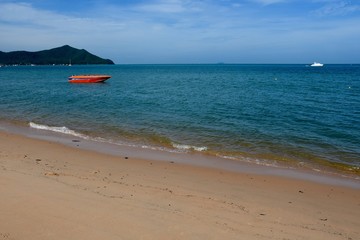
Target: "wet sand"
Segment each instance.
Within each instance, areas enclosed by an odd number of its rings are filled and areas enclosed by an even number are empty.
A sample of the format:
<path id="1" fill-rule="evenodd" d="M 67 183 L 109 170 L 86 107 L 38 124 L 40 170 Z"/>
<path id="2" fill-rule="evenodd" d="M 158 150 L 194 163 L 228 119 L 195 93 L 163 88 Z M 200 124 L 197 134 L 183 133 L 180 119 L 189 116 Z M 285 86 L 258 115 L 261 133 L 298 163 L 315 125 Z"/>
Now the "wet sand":
<path id="1" fill-rule="evenodd" d="M 152 239 L 348 239 L 357 239 L 360 235 L 360 189 L 343 186 L 338 186 L 293 178 L 252 173 L 231 172 L 224 169 L 218 169 L 182 164 L 176 161 L 133 158 L 127 154 L 115 156 L 77 148 L 75 142 L 73 147 L 53 142 L 30 138 L 5 132 L 0 132 L 0 239 Z"/>

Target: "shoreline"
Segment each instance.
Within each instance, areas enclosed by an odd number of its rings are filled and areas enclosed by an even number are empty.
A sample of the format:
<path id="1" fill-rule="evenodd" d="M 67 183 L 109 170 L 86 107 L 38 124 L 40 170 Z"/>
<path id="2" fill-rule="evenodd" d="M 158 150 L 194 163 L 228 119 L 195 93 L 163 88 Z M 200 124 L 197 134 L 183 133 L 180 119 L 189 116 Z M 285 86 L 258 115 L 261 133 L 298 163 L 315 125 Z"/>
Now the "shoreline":
<path id="1" fill-rule="evenodd" d="M 360 193 L 359 189 L 267 174 L 229 171 L 201 166 L 196 166 L 172 161 L 146 160 L 124 155 L 116 156 L 64 145 L 63 143 L 32 138 L 4 131 L 0 129 L 0 183 L 2 187 L 2 196 L 0 200 L 0 239 L 170 239 L 237 239 L 241 236 L 248 239 L 356 239 L 359 234 L 359 206 Z"/>
<path id="2" fill-rule="evenodd" d="M 0 122 L 0 132 L 5 132 L 31 138 L 43 140 L 61 144 L 67 146 L 77 149 L 88 150 L 117 157 L 123 157 L 141 159 L 147 161 L 157 161 L 172 162 L 194 166 L 209 168 L 245 174 L 247 173 L 261 175 L 277 176 L 294 179 L 305 180 L 332 185 L 337 185 L 360 189 L 360 178 L 358 175 L 342 172 L 338 170 L 328 171 L 324 166 L 322 170 L 302 166 L 301 164 L 294 165 L 284 164 L 268 164 L 263 162 L 241 161 L 208 155 L 200 152 L 172 152 L 149 148 L 145 148 L 138 146 L 132 146 L 115 144 L 107 142 L 96 141 L 92 139 L 86 139 L 61 133 L 33 128 L 25 125 L 15 125 L 12 123 Z"/>

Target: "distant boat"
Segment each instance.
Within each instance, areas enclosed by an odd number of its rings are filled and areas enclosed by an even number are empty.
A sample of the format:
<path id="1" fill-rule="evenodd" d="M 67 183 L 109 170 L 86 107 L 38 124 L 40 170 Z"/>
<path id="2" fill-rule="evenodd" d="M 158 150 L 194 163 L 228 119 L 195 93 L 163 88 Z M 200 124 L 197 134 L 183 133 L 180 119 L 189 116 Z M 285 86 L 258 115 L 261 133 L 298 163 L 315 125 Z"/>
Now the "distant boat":
<path id="1" fill-rule="evenodd" d="M 322 67 L 324 64 L 316 62 L 315 62 L 309 66 L 313 67 Z"/>
<path id="2" fill-rule="evenodd" d="M 69 77 L 68 80 L 71 83 L 98 83 L 106 81 L 108 79 L 112 77 L 109 75 L 73 75 Z"/>

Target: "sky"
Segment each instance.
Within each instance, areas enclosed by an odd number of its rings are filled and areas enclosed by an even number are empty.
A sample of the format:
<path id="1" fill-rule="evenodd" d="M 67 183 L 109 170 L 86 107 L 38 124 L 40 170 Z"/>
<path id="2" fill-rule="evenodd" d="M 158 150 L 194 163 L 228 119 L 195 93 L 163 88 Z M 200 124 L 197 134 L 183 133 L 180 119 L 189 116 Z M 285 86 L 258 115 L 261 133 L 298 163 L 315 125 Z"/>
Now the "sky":
<path id="1" fill-rule="evenodd" d="M 204 0 L 35 0 L 0 0 L 0 51 L 6 52 L 19 50 L 36 51 L 68 45 L 88 51 L 103 58 L 111 59 L 118 64 L 139 64 L 214 63 L 310 63 L 317 61 L 327 64 L 334 63 L 360 63 L 360 0 Z"/>

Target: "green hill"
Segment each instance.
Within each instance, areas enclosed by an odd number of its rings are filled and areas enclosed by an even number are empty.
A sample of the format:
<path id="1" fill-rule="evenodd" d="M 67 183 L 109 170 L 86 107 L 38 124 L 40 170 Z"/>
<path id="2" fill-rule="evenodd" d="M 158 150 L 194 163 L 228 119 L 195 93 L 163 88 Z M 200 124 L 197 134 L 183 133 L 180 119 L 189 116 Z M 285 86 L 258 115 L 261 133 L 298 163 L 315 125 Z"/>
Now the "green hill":
<path id="1" fill-rule="evenodd" d="M 115 64 L 112 60 L 108 59 L 104 59 L 92 54 L 87 51 L 83 49 L 77 49 L 67 45 L 61 47 L 55 48 L 49 50 L 45 50 L 34 52 L 23 51 L 3 52 L 0 51 L 0 65 L 12 65 L 17 64 L 26 65 L 33 64 L 38 65 L 67 64 L 71 63 L 72 64 Z"/>

